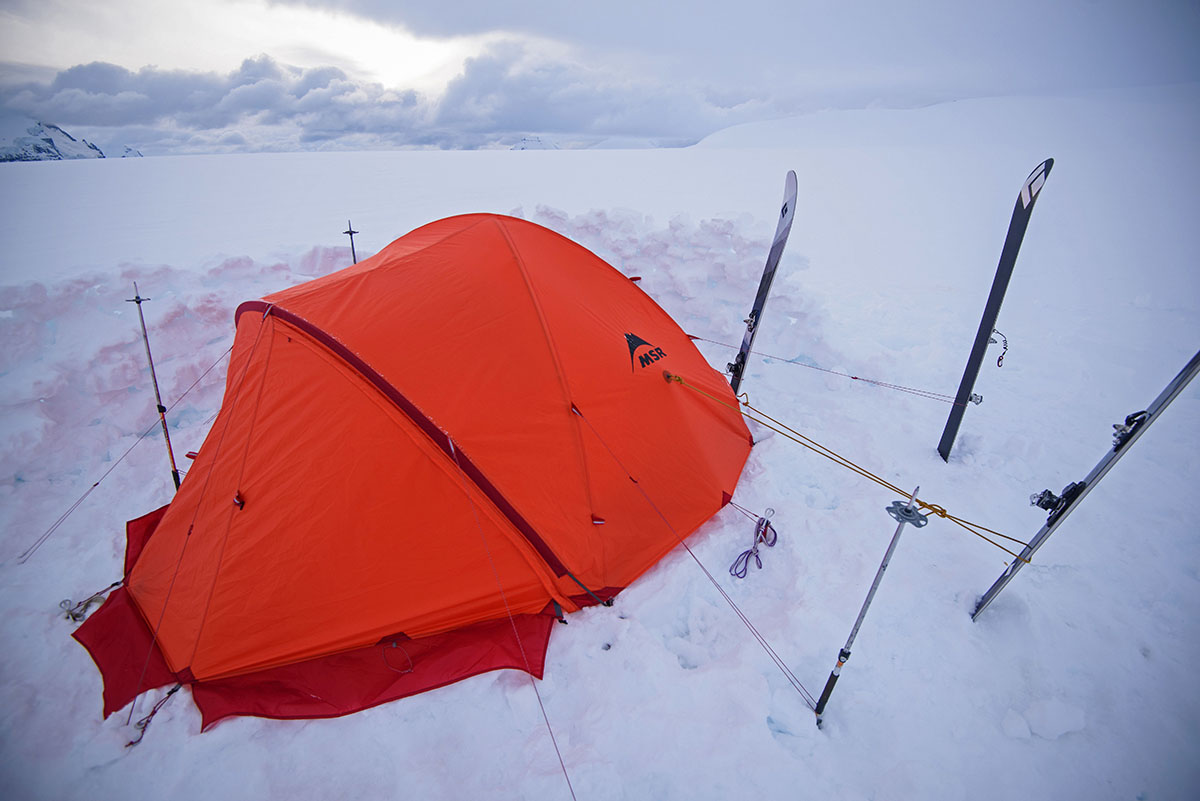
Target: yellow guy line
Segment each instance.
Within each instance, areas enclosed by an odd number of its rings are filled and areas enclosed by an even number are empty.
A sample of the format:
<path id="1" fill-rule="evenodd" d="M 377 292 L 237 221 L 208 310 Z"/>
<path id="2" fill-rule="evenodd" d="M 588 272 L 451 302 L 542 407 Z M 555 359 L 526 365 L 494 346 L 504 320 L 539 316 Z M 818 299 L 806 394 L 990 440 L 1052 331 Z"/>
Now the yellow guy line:
<path id="1" fill-rule="evenodd" d="M 733 410 L 820 455 L 880 485 L 901 496 L 908 494 L 886 480 L 793 429 L 750 404 L 748 395 L 744 393 L 738 397 L 742 408 L 738 408 L 694 385 L 677 375 L 664 371 L 664 377 L 668 382 L 677 383 L 725 407 Z M 1023 541 L 949 514 L 945 508 L 936 504 L 926 503 L 918 498 L 914 501 L 923 509 L 939 517 L 947 519 L 1021 561 L 1030 562 L 1018 554 L 986 536 L 983 532 L 1025 546 Z M 757 416 L 751 416 L 747 410 Z"/>

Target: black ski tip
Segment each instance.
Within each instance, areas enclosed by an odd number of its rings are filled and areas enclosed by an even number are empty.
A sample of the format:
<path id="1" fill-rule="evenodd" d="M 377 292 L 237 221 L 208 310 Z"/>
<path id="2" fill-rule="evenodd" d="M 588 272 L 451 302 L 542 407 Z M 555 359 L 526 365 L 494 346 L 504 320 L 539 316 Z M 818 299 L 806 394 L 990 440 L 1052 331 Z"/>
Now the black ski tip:
<path id="1" fill-rule="evenodd" d="M 1043 182 L 1047 176 L 1048 177 L 1054 165 L 1054 158 L 1047 158 L 1035 169 L 1031 176 L 1035 176 L 1040 170 L 1043 176 Z"/>
<path id="2" fill-rule="evenodd" d="M 1027 178 L 1027 182 L 1031 179 L 1035 178 L 1039 173 L 1043 174 L 1043 177 L 1048 176 L 1054 164 L 1054 158 L 1047 158 L 1036 167 L 1034 169 Z"/>
<path id="3" fill-rule="evenodd" d="M 1030 173 L 1022 187 L 1019 197 L 1021 208 L 1028 209 L 1033 205 L 1053 166 L 1054 158 L 1047 158 Z"/>

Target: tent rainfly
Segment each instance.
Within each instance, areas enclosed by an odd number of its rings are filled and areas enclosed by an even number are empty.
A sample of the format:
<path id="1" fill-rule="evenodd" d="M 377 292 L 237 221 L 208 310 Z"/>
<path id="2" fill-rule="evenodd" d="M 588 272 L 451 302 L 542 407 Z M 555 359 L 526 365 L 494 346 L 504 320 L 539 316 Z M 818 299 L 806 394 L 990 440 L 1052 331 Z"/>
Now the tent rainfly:
<path id="1" fill-rule="evenodd" d="M 189 685 L 206 727 L 229 715 L 314 719 L 345 714 L 496 669 L 515 667 L 540 678 L 554 618 L 614 597 L 729 501 L 753 442 L 729 387 L 667 314 L 632 281 L 580 245 L 533 223 L 487 213 L 448 218 L 420 227 L 359 264 L 240 306 L 222 408 L 171 504 L 129 523 L 123 584 L 75 633 L 102 671 L 106 717 L 146 690 L 179 682 Z M 665 369 L 725 404 L 664 380 Z"/>

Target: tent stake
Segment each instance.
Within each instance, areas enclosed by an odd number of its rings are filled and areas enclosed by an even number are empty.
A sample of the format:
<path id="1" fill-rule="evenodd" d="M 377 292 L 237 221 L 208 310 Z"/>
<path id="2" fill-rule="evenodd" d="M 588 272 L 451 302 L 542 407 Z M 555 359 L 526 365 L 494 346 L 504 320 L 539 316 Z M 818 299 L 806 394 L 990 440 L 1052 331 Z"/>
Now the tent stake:
<path id="1" fill-rule="evenodd" d="M 151 299 L 140 296 L 136 282 L 134 282 L 135 292 L 135 298 L 125 301 L 136 303 L 143 335 L 143 339 L 150 368 L 157 408 L 170 462 L 172 477 L 176 491 L 180 488 L 181 481 L 174 457 L 167 423 L 165 418 L 166 408 L 162 403 L 145 322 L 141 304 Z"/>
<path id="2" fill-rule="evenodd" d="M 348 220 L 348 229 L 342 233 L 349 236 L 352 253 L 352 259 L 354 264 L 356 264 L 357 260 L 354 243 L 353 236 L 360 232 L 353 230 L 350 220 Z"/>
<path id="3" fill-rule="evenodd" d="M 914 508 L 914 503 L 919 487 L 917 487 L 907 502 L 895 501 L 886 510 L 899 523 L 844 647 L 840 651 L 836 663 L 829 677 L 815 708 L 817 728 L 822 728 L 823 714 L 827 703 L 840 675 L 841 668 L 849 658 L 851 648 L 894 552 L 905 525 L 910 523 L 919 528 L 927 524 L 928 520 Z"/>

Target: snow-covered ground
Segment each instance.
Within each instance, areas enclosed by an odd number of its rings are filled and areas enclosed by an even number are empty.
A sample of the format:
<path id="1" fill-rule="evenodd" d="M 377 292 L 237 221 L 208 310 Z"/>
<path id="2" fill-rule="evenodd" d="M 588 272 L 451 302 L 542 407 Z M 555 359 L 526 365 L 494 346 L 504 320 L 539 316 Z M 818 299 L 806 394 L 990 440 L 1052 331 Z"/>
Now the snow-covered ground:
<path id="1" fill-rule="evenodd" d="M 171 488 L 133 304 L 133 280 L 143 293 L 165 403 L 172 405 L 230 345 L 236 304 L 349 264 L 345 220 L 353 220 L 360 257 L 430 219 L 471 211 L 517 213 L 563 232 L 633 276 L 693 335 L 735 343 L 759 277 L 786 169 L 800 174 L 799 212 L 757 343 L 744 388 L 757 407 L 949 512 L 1023 539 L 1046 519 L 1027 496 L 1081 479 L 1110 446 L 1111 424 L 1146 406 L 1200 346 L 1200 87 L 1176 86 L 1067 97 L 977 99 L 914 110 L 835 112 L 734 128 L 683 150 L 408 152 L 187 157 L 0 166 L 0 405 L 0 797 L 18 799 L 171 798 L 567 798 L 571 795 L 526 675 L 501 671 L 333 721 L 226 720 L 205 735 L 186 691 L 163 708 L 140 747 L 126 750 L 128 710 L 101 722 L 101 678 L 57 608 L 119 577 L 125 521 L 167 501 Z M 581 799 L 812 798 L 864 799 L 1180 799 L 1200 796 L 1200 532 L 1194 507 L 1200 466 L 1200 384 L 1183 393 L 976 623 L 968 615 L 1008 557 L 944 520 L 905 533 L 828 708 L 824 730 L 686 552 L 678 549 L 607 608 L 588 609 L 555 631 L 540 692 L 576 796 Z M 883 510 L 895 496 L 762 429 L 734 500 L 756 511 L 773 506 L 780 542 L 743 581 L 725 569 L 751 542 L 752 522 L 728 508 L 694 536 L 691 547 L 811 692 L 819 694 L 896 526 Z M 1011 344 L 1002 369 L 987 361 L 949 465 L 934 453 L 949 406 L 782 360 L 948 394 L 956 390 L 1021 181 L 1046 156 L 1057 160 L 1039 200 L 998 325 Z M 198 447 L 220 402 L 224 365 L 218 365 L 169 414 L 177 454 Z M 99 479 L 104 479 L 24 565 L 16 561 Z M 713 365 L 724 366 L 732 351 L 700 342 Z M 160 697 L 156 691 L 136 702 L 139 717 Z"/>

